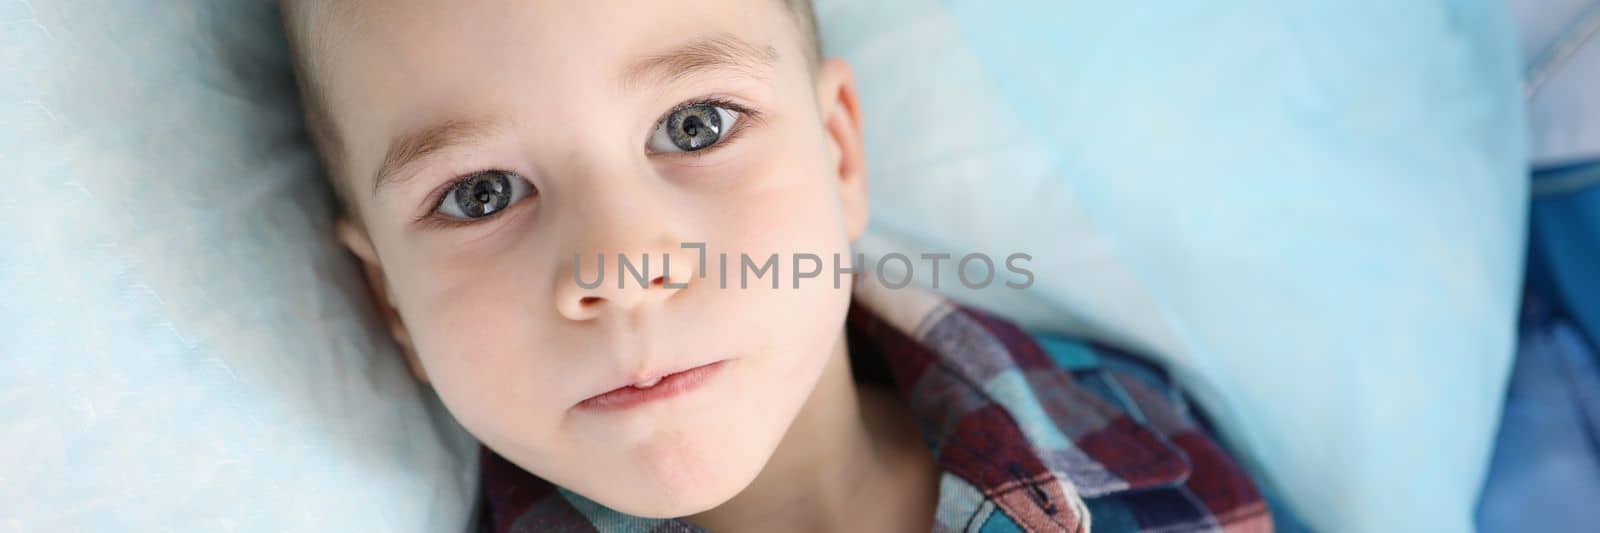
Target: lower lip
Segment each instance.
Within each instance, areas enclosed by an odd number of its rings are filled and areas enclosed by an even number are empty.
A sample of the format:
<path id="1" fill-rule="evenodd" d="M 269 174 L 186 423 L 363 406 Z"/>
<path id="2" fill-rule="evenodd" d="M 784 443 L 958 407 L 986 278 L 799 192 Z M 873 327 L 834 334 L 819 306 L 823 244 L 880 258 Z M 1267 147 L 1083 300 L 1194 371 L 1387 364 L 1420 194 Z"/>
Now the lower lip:
<path id="1" fill-rule="evenodd" d="M 594 410 L 622 410 L 654 401 L 666 399 L 695 389 L 715 374 L 727 362 L 724 360 L 665 376 L 654 386 L 642 389 L 629 386 L 616 389 L 600 395 L 589 398 L 577 404 L 578 408 Z"/>

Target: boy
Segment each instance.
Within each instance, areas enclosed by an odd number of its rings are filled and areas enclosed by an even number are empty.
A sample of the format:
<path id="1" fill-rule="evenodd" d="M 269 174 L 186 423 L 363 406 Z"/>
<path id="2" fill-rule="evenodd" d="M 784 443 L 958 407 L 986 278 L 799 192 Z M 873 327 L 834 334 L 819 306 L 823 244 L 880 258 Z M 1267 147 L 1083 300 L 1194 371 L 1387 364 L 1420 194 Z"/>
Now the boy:
<path id="1" fill-rule="evenodd" d="M 863 284 L 852 303 L 850 244 L 867 226 L 865 163 L 851 70 L 840 60 L 821 61 L 811 7 L 799 0 L 562 1 L 299 0 L 285 2 L 310 127 L 346 212 L 337 236 L 359 257 L 393 335 L 418 378 L 433 386 L 451 413 L 484 445 L 482 478 L 489 526 L 496 530 L 793 531 L 1062 530 L 1164 528 L 1271 527 L 1249 479 L 1165 397 L 1127 375 L 1102 376 L 1102 388 L 1118 390 L 1133 416 L 1080 385 L 1016 327 L 925 293 Z M 718 279 L 743 275 L 706 257 L 744 258 L 846 258 L 828 275 L 735 287 Z M 636 281 L 607 255 L 645 268 Z"/>

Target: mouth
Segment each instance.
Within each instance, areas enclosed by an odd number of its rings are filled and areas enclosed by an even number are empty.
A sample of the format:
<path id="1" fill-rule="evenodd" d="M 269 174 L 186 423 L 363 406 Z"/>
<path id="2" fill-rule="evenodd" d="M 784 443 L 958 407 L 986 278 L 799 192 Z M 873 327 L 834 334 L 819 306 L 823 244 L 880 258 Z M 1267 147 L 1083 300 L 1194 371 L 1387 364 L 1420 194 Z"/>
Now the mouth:
<path id="1" fill-rule="evenodd" d="M 697 388 L 723 367 L 727 360 L 721 360 L 715 362 L 616 388 L 588 398 L 577 404 L 576 408 L 600 411 L 621 410 L 676 396 Z"/>

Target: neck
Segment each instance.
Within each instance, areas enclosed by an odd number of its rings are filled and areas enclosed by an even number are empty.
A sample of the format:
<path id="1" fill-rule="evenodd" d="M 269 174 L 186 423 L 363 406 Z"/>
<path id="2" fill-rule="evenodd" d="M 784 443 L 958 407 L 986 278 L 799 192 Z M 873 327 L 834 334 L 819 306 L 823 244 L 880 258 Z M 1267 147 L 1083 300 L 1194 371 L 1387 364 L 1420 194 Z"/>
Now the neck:
<path id="1" fill-rule="evenodd" d="M 746 489 L 722 505 L 687 518 L 691 522 L 715 532 L 764 531 L 921 530 L 931 528 L 937 492 L 937 470 L 931 454 L 918 435 L 911 413 L 890 389 L 858 386 L 852 379 L 848 351 L 843 334 L 832 351 L 815 389 L 760 474 Z"/>

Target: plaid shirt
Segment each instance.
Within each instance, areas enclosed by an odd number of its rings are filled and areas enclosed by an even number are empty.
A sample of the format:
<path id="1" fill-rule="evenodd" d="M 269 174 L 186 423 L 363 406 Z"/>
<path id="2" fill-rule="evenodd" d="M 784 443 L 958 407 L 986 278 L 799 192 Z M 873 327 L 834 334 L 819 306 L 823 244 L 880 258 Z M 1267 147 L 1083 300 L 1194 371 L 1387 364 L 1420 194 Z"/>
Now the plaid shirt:
<path id="1" fill-rule="evenodd" d="M 884 381 L 892 381 L 912 411 L 942 470 L 934 529 L 951 532 L 1030 531 L 1133 531 L 1272 531 L 1268 508 L 1245 472 L 1191 419 L 1185 402 L 1167 386 L 1160 372 L 1113 350 L 1058 338 L 1036 339 L 1009 322 L 920 290 L 860 286 L 847 321 L 856 378 L 870 380 L 875 368 Z M 497 532 L 556 531 L 700 532 L 700 528 L 681 520 L 627 516 L 537 478 L 484 447 L 481 454 L 484 529 Z"/>

